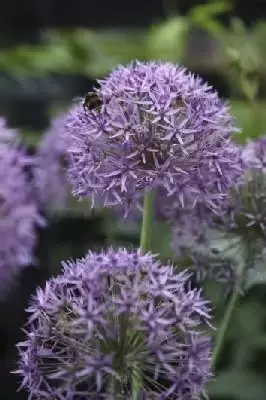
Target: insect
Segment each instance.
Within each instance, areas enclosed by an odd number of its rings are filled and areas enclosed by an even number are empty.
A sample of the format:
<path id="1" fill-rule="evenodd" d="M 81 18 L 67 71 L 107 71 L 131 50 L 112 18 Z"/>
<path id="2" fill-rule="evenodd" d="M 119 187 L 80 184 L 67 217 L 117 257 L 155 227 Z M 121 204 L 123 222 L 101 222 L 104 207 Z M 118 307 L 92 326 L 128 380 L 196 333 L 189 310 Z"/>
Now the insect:
<path id="1" fill-rule="evenodd" d="M 93 110 L 97 111 L 102 106 L 102 102 L 100 98 L 97 93 L 93 92 L 88 92 L 85 96 L 83 103 L 83 107 L 85 111 L 88 110 Z"/>
<path id="2" fill-rule="evenodd" d="M 174 109 L 185 107 L 186 104 L 185 103 L 179 95 L 177 98 L 176 96 L 176 98 L 172 100 L 171 105 Z"/>
<path id="3" fill-rule="evenodd" d="M 59 160 L 59 165 L 62 169 L 66 169 L 68 166 L 68 164 L 67 159 L 65 155 L 60 155 Z"/>

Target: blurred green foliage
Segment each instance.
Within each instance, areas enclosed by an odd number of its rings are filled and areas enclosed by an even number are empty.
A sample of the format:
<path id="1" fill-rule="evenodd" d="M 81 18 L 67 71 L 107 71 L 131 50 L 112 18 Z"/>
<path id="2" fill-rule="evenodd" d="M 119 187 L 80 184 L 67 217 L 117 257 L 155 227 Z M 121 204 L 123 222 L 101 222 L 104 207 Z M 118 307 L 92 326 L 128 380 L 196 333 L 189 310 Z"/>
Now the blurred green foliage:
<path id="1" fill-rule="evenodd" d="M 264 43 L 266 36 L 266 23 L 262 22 L 248 33 L 239 21 L 233 20 L 230 28 L 225 28 L 218 19 L 220 15 L 229 12 L 232 6 L 231 1 L 221 0 L 195 6 L 184 16 L 180 16 L 177 12 L 159 23 L 154 23 L 149 27 L 137 30 L 113 29 L 92 30 L 92 29 L 57 30 L 44 32 L 40 45 L 22 45 L 6 50 L 2 49 L 0 53 L 0 71 L 7 71 L 14 74 L 46 74 L 52 72 L 58 72 L 62 73 L 71 72 L 87 74 L 93 77 L 101 77 L 118 64 L 127 62 L 136 58 L 141 60 L 160 59 L 179 62 L 189 66 L 189 56 L 186 51 L 187 40 L 191 32 L 197 28 L 207 32 L 216 42 L 217 52 L 215 52 L 217 67 L 222 70 L 233 60 L 234 62 L 240 58 L 250 71 L 249 63 L 255 63 L 256 69 L 260 67 L 265 74 L 265 67 L 261 61 L 265 52 Z M 197 65 L 201 65 L 203 60 L 199 59 Z M 207 56 L 211 62 L 212 53 Z"/>
<path id="2" fill-rule="evenodd" d="M 257 101 L 255 105 L 250 104 L 244 101 L 237 100 L 233 100 L 230 102 L 231 106 L 231 112 L 236 118 L 238 126 L 243 130 L 238 134 L 234 135 L 237 142 L 243 143 L 249 139 L 254 139 L 266 134 L 266 115 L 265 111 L 266 107 L 266 101 Z"/>

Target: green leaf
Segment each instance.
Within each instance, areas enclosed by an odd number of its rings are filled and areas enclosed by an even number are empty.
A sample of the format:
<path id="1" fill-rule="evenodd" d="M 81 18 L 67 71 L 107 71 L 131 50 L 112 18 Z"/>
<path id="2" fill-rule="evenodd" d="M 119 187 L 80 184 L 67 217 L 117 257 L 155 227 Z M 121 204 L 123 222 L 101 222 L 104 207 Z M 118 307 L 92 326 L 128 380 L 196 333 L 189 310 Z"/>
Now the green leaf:
<path id="1" fill-rule="evenodd" d="M 175 61 L 179 62 L 183 59 L 185 44 L 189 26 L 187 19 L 184 17 L 177 16 L 158 25 L 153 26 L 148 34 L 147 39 L 147 50 L 149 58 L 154 59 L 158 59 L 168 61 Z"/>
<path id="2" fill-rule="evenodd" d="M 42 43 L 40 45 L 28 46 L 21 46 L 16 48 L 1 51 L 0 58 L 0 69 L 11 73 L 36 74 L 40 75 L 52 72 L 57 72 L 61 73 L 68 72 L 87 74 L 97 77 L 105 74 L 119 64 L 128 62 L 132 59 L 146 59 L 146 45 L 145 40 L 146 32 L 139 30 L 130 31 L 126 30 L 101 30 L 95 31 L 87 29 L 74 29 L 76 30 L 54 31 L 49 31 L 44 34 Z"/>
<path id="3" fill-rule="evenodd" d="M 248 290 L 254 286 L 260 284 L 266 284 L 266 258 L 264 254 L 261 259 L 257 261 L 252 270 L 248 271 L 248 272 L 245 284 L 245 289 Z"/>
<path id="4" fill-rule="evenodd" d="M 264 101 L 256 102 L 256 107 L 251 106 L 251 105 L 244 101 L 235 101 L 231 101 L 231 113 L 237 118 L 238 124 L 241 128 L 242 132 L 234 136 L 235 140 L 242 143 L 250 138 L 255 139 L 262 135 L 266 130 L 266 115 L 265 111 L 266 107 L 266 102 Z"/>
<path id="5" fill-rule="evenodd" d="M 221 14 L 225 13 L 231 10 L 232 6 L 231 1 L 224 1 L 215 1 L 210 3 L 204 4 L 199 5 L 192 8 L 188 14 L 188 18 L 191 23 L 202 28 L 207 30 L 215 35 L 223 33 L 224 31 L 222 24 L 218 20 L 214 19 Z"/>
<path id="6" fill-rule="evenodd" d="M 86 67 L 86 72 L 93 76 L 97 77 L 102 76 L 109 72 L 119 64 L 124 64 L 129 62 L 133 59 L 146 60 L 147 58 L 146 44 L 145 40 L 146 36 L 146 32 L 141 30 L 125 31 L 127 30 L 101 30 L 94 33 L 90 42 L 90 49 L 92 56 L 90 61 Z"/>
<path id="7" fill-rule="evenodd" d="M 210 2 L 206 4 L 201 4 L 193 7 L 188 14 L 189 17 L 193 19 L 197 20 L 214 17 L 229 11 L 233 8 L 232 7 L 231 1 L 221 0 L 222 1 L 216 1 Z"/>

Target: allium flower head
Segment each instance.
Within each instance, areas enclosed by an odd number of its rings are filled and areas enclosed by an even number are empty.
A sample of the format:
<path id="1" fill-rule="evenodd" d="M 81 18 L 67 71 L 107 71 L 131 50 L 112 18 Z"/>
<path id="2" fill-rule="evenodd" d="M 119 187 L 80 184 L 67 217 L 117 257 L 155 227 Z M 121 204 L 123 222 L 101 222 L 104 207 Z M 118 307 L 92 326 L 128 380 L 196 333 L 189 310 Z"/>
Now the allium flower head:
<path id="1" fill-rule="evenodd" d="M 105 80 L 99 81 L 99 88 L 95 89 L 94 96 L 98 96 L 97 108 L 93 106 L 89 100 L 75 108 L 70 119 L 70 124 L 66 123 L 66 137 L 68 137 L 70 159 L 69 178 L 73 186 L 74 195 L 82 197 L 99 195 L 103 197 L 106 206 L 121 204 L 126 208 L 132 204 L 136 204 L 143 195 L 143 190 L 159 185 L 164 187 L 168 195 L 178 194 L 181 204 L 188 194 L 196 201 L 203 196 L 211 203 L 212 197 L 223 195 L 226 187 L 234 180 L 233 176 L 239 165 L 234 156 L 234 149 L 231 145 L 230 135 L 235 128 L 227 107 L 212 88 L 183 68 L 169 63 L 152 62 L 146 63 L 134 62 L 127 66 L 117 68 Z"/>
<path id="2" fill-rule="evenodd" d="M 116 250 L 109 249 L 107 252 L 98 254 L 89 252 L 85 258 L 72 262 L 63 263 L 63 274 L 49 281 L 44 289 L 39 289 L 28 311 L 32 314 L 29 316 L 27 341 L 19 344 L 20 354 L 20 366 L 17 372 L 23 376 L 22 386 L 27 388 L 31 398 L 80 400 L 99 399 L 130 399 L 132 394 L 132 380 L 138 379 L 142 389 L 142 399 L 198 399 L 210 377 L 210 339 L 201 333 L 202 326 L 210 319 L 208 302 L 203 299 L 199 290 L 190 288 L 187 272 L 176 273 L 172 266 L 163 266 L 150 254 L 143 256 L 138 252 L 120 249 Z"/>
<path id="3" fill-rule="evenodd" d="M 208 227 L 208 220 L 205 220 L 201 215 L 197 213 L 197 208 L 194 210 L 188 210 L 182 213 L 182 209 L 179 216 L 173 225 L 172 234 L 172 246 L 175 253 L 178 257 L 184 257 L 188 251 L 190 251 L 204 244 L 206 240 L 206 231 Z"/>
<path id="4" fill-rule="evenodd" d="M 224 214 L 214 222 L 214 226 L 225 231 L 226 232 L 235 234 L 245 242 L 249 246 L 254 245 L 265 246 L 266 234 L 266 177 L 262 170 L 251 169 L 247 171 L 244 182 L 240 184 L 231 191 L 229 199 L 225 204 Z"/>
<path id="5" fill-rule="evenodd" d="M 51 125 L 40 144 L 36 156 L 36 165 L 34 172 L 35 182 L 40 203 L 44 209 L 55 209 L 64 207 L 68 196 L 70 192 L 68 182 L 66 176 L 66 156 L 67 144 L 62 134 L 64 130 L 64 114 L 61 114 L 52 121 Z"/>
<path id="6" fill-rule="evenodd" d="M 243 150 L 242 155 L 243 160 L 247 168 L 259 169 L 265 173 L 266 171 L 266 137 L 262 137 L 257 140 L 252 140 L 247 143 Z"/>
<path id="7" fill-rule="evenodd" d="M 262 137 L 255 141 L 250 141 L 243 149 L 242 154 L 242 158 L 245 165 L 244 176 L 242 183 L 236 186 L 231 192 L 229 203 L 226 203 L 227 211 L 226 216 L 229 217 L 222 220 L 226 228 L 250 239 L 254 238 L 259 238 L 265 242 L 266 236 L 266 150 L 266 137 Z"/>
<path id="8" fill-rule="evenodd" d="M 1 288 L 1 295 L 6 287 L 8 282 L 21 268 L 31 264 L 34 260 L 33 254 L 36 243 L 36 226 L 44 223 L 38 212 L 37 206 L 33 194 L 33 187 L 31 183 L 27 178 L 26 170 L 33 162 L 31 158 L 27 156 L 14 135 L 14 141 L 11 135 L 8 141 L 2 142 L 1 131 L 0 133 L 0 235 L 1 239 L 0 244 L 0 266 Z"/>

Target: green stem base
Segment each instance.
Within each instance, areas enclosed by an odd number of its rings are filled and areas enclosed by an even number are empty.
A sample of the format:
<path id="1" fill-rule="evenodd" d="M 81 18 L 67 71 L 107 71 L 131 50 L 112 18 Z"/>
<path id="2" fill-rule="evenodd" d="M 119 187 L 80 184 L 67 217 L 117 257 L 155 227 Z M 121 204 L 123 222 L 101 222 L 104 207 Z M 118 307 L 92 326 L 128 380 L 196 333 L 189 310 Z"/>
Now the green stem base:
<path id="1" fill-rule="evenodd" d="M 153 195 L 152 191 L 147 191 L 144 196 L 143 213 L 142 225 L 140 242 L 140 246 L 141 254 L 146 254 L 149 250 L 150 252 L 151 237 L 152 231 L 153 209 Z"/>
<path id="2" fill-rule="evenodd" d="M 237 301 L 239 297 L 239 291 L 235 288 L 229 300 L 226 311 L 223 318 L 222 323 L 218 330 L 214 345 L 212 359 L 212 364 L 213 368 L 215 368 L 221 351 L 222 350 L 223 342 L 229 326 Z"/>

